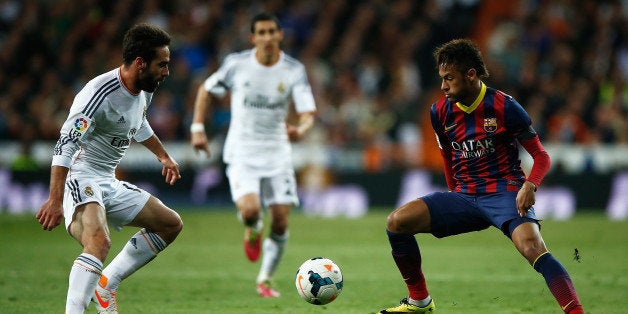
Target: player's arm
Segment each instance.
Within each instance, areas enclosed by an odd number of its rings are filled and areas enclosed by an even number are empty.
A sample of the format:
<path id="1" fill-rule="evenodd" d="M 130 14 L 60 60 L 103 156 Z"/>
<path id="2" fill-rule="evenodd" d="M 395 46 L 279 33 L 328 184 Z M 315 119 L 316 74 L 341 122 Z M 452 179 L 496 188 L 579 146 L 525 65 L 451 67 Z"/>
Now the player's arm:
<path id="1" fill-rule="evenodd" d="M 288 136 L 291 141 L 296 141 L 302 138 L 312 127 L 314 123 L 314 118 L 315 114 L 314 110 L 309 112 L 306 112 L 297 114 L 297 125 L 294 125 L 287 123 L 287 130 Z"/>
<path id="2" fill-rule="evenodd" d="M 168 154 L 165 148 L 159 139 L 155 134 L 153 134 L 145 140 L 140 142 L 144 146 L 150 150 L 156 156 L 159 161 L 163 166 L 162 171 L 162 175 L 166 177 L 165 181 L 171 185 L 173 185 L 177 180 L 181 178 L 179 170 L 179 166 L 177 162 Z"/>
<path id="3" fill-rule="evenodd" d="M 450 146 L 446 144 L 448 141 L 446 136 L 443 131 L 443 128 L 438 118 L 438 115 L 436 111 L 436 104 L 433 104 L 430 109 L 430 118 L 432 126 L 434 130 L 438 146 L 442 157 L 444 162 L 444 173 L 447 185 L 449 191 L 454 191 L 456 185 L 453 173 Z"/>
<path id="4" fill-rule="evenodd" d="M 307 76 L 305 67 L 301 64 L 295 72 L 296 78 L 291 93 L 295 111 L 297 116 L 296 125 L 290 123 L 286 123 L 288 136 L 291 141 L 296 141 L 302 138 L 313 125 L 314 124 L 316 108 L 315 101 Z"/>
<path id="5" fill-rule="evenodd" d="M 550 159 L 549 155 L 542 145 L 538 136 L 532 127 L 530 125 L 527 130 L 518 135 L 518 140 L 526 151 L 530 154 L 533 159 L 533 165 L 528 177 L 517 194 L 516 203 L 520 216 L 524 217 L 527 211 L 535 202 L 535 193 L 538 187 L 549 170 L 550 166 Z"/>
<path id="6" fill-rule="evenodd" d="M 530 188 L 535 192 L 549 170 L 551 163 L 550 157 L 540 141 L 539 137 L 531 126 L 530 126 L 528 131 L 524 132 L 526 135 L 520 135 L 518 138 L 523 148 L 530 154 L 533 159 L 533 165 L 529 175 L 524 185 L 526 188 Z"/>
<path id="7" fill-rule="evenodd" d="M 203 151 L 209 156 L 210 152 L 209 150 L 208 139 L 205 130 L 204 124 L 208 109 L 210 107 L 211 97 L 209 93 L 205 88 L 205 84 L 203 82 L 198 88 L 194 103 L 194 107 L 192 123 L 190 127 L 190 141 L 196 152 Z"/>
<path id="8" fill-rule="evenodd" d="M 449 191 L 454 191 L 456 185 L 454 180 L 452 167 L 451 152 L 449 148 L 445 146 L 446 147 L 441 147 L 440 151 L 443 158 L 444 164 L 444 173 L 447 185 Z M 439 147 L 440 145 L 440 140 L 438 140 L 439 142 Z"/>
<path id="9" fill-rule="evenodd" d="M 49 192 L 49 197 L 45 203 L 42 206 L 36 215 L 36 217 L 44 230 L 50 231 L 60 224 L 63 217 L 63 201 L 65 182 L 69 168 L 62 166 L 51 166 L 51 172 Z"/>
<path id="10" fill-rule="evenodd" d="M 44 229 L 50 231 L 60 224 L 63 217 L 63 202 L 65 183 L 74 154 L 79 148 L 79 142 L 85 138 L 94 129 L 92 120 L 93 112 L 90 111 L 88 106 L 92 97 L 92 89 L 89 87 L 84 87 L 75 97 L 67 118 L 60 130 L 60 136 L 54 148 L 51 165 L 51 171 L 49 191 L 49 197 L 37 213 L 36 217 Z"/>

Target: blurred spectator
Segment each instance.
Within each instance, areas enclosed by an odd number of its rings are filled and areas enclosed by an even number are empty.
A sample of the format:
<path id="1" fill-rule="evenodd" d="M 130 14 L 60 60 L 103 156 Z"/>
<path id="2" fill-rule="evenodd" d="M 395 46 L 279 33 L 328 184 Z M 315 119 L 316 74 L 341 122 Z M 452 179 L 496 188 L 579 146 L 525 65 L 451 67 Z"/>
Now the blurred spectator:
<path id="1" fill-rule="evenodd" d="M 96 74 L 121 64 L 121 52 L 111 44 L 121 40 L 122 31 L 135 22 L 150 22 L 169 30 L 173 37 L 171 76 L 156 94 L 152 107 L 155 130 L 166 140 L 185 141 L 196 88 L 203 77 L 212 72 L 228 52 L 251 47 L 247 40 L 250 15 L 267 9 L 279 17 L 285 32 L 284 49 L 302 60 L 307 67 L 318 108 L 318 132 L 325 134 L 327 143 L 339 149 L 348 147 L 365 149 L 365 158 L 375 172 L 395 167 L 433 166 L 427 148 L 434 149 L 431 134 L 422 133 L 427 106 L 439 96 L 440 85 L 431 54 L 436 46 L 455 37 L 473 37 L 491 57 L 489 67 L 491 84 L 515 96 L 530 113 L 535 127 L 543 139 L 565 143 L 628 143 L 628 28 L 626 0 L 539 1 L 525 0 L 504 1 L 490 0 L 391 0 L 348 1 L 344 0 L 275 0 L 260 2 L 224 0 L 207 2 L 195 0 L 168 1 L 162 0 L 120 1 L 87 0 L 37 1 L 0 0 L 0 140 L 20 140 L 23 121 L 33 120 L 37 140 L 54 140 L 71 104 L 77 87 Z M 224 132 L 229 119 L 228 108 L 215 107 L 208 131 L 217 134 Z M 422 146 L 412 151 L 413 142 Z M 406 156 L 412 152 L 421 156 Z"/>

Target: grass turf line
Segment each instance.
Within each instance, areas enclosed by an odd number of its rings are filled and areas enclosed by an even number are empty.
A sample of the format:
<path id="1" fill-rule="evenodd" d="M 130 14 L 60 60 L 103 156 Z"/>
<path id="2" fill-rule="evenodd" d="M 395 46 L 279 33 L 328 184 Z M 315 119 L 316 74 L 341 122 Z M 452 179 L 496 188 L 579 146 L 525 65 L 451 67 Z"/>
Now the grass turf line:
<path id="1" fill-rule="evenodd" d="M 254 282 L 260 264 L 246 260 L 242 247 L 243 229 L 232 210 L 203 211 L 188 209 L 180 211 L 185 227 L 178 239 L 154 260 L 122 283 L 118 295 L 119 310 L 123 313 L 372 313 L 396 303 L 407 293 L 392 259 L 384 229 L 387 211 L 378 209 L 359 219 L 305 217 L 296 209 L 291 216 L 290 237 L 286 253 L 276 275 L 276 283 L 283 296 L 277 299 L 261 299 L 256 295 Z M 429 235 L 417 235 L 429 288 L 440 313 L 556 313 L 561 312 L 540 275 L 533 270 L 499 231 L 492 229 L 438 240 Z M 61 313 L 64 309 L 68 273 L 72 262 L 82 249 L 60 226 L 51 232 L 43 231 L 33 216 L 13 216 L 0 213 L 0 313 Z M 625 293 L 628 289 L 628 222 L 610 222 L 600 213 L 583 212 L 566 222 L 544 221 L 542 232 L 549 249 L 569 271 L 588 313 L 625 313 L 628 303 Z M 345 281 L 344 289 L 338 299 L 326 306 L 313 306 L 300 299 L 294 287 L 294 277 L 297 268 L 306 258 L 324 256 L 332 259 L 341 267 Z M 112 231 L 113 243 L 107 263 L 119 250 L 137 228 L 126 228 L 119 232 Z M 580 261 L 574 260 L 574 249 L 579 251 Z M 96 313 L 92 304 L 86 313 Z"/>

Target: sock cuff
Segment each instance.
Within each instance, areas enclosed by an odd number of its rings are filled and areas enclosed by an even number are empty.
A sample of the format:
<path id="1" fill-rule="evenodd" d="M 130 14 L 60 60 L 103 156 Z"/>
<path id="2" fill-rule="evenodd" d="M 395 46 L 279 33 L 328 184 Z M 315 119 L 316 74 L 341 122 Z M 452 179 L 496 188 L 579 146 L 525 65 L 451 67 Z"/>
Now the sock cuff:
<path id="1" fill-rule="evenodd" d="M 272 240 L 279 243 L 283 243 L 287 241 L 289 237 L 289 233 L 286 229 L 286 231 L 283 235 L 279 235 L 273 232 L 270 232 L 269 237 Z"/>
<path id="2" fill-rule="evenodd" d="M 99 259 L 92 255 L 87 253 L 82 253 L 75 259 L 74 264 L 80 267 L 84 268 L 89 271 L 95 273 L 99 275 L 102 273 L 103 264 L 102 263 Z"/>
<path id="3" fill-rule="evenodd" d="M 532 264 L 533 268 L 538 271 L 538 267 L 539 267 L 541 263 L 552 256 L 549 252 L 544 252 L 546 253 L 543 253 L 536 258 Z"/>
<path id="4" fill-rule="evenodd" d="M 135 235 L 138 235 L 142 237 L 148 244 L 155 254 L 156 254 L 162 251 L 167 247 L 167 243 L 158 235 L 156 233 L 150 232 L 149 233 L 146 229 L 142 229 Z M 134 241 L 135 236 L 130 240 L 130 241 Z"/>

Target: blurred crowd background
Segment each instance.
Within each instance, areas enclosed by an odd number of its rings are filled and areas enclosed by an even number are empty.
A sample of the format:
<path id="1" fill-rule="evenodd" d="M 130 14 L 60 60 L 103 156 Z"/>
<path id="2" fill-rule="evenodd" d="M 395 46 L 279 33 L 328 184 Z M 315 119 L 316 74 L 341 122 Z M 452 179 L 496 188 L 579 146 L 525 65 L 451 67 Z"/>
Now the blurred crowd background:
<path id="1" fill-rule="evenodd" d="M 316 127 L 306 140 L 339 148 L 362 149 L 367 170 L 421 166 L 437 169 L 440 159 L 434 142 L 428 115 L 429 105 L 442 95 L 432 55 L 434 48 L 450 39 L 466 37 L 474 39 L 483 51 L 490 75 L 486 83 L 515 97 L 532 116 L 534 126 L 544 143 L 607 144 L 628 144 L 628 1 L 624 0 L 484 0 L 372 0 L 358 1 L 336 0 L 279 0 L 257 1 L 227 0 L 146 0 L 140 1 L 88 0 L 0 0 L 0 141 L 56 141 L 61 124 L 66 118 L 74 96 L 88 80 L 121 64 L 121 43 L 124 32 L 137 22 L 153 23 L 167 30 L 173 36 L 171 75 L 156 93 L 149 114 L 150 124 L 163 141 L 187 142 L 194 98 L 198 85 L 218 67 L 228 53 L 249 48 L 250 18 L 261 10 L 277 14 L 285 34 L 282 49 L 305 64 L 317 103 L 318 114 Z M 229 103 L 225 100 L 214 106 L 206 127 L 211 136 L 220 137 L 226 130 L 229 120 Z"/>

